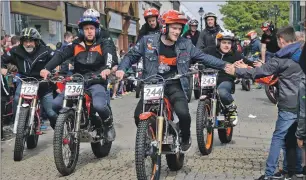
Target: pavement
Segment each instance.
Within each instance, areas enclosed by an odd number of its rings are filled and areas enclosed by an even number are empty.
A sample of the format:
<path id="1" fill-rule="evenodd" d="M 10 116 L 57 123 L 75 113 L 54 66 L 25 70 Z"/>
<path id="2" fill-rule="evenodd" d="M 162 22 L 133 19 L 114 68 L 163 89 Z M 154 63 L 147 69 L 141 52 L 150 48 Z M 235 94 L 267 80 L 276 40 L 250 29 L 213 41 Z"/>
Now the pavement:
<path id="1" fill-rule="evenodd" d="M 186 155 L 184 165 L 182 169 L 176 172 L 169 171 L 164 155 L 162 161 L 161 179 L 170 180 L 201 180 L 205 179 L 210 180 L 250 180 L 258 177 L 264 173 L 265 163 L 268 153 L 271 139 L 277 116 L 277 107 L 268 100 L 263 90 L 253 89 L 250 92 L 242 91 L 240 85 L 236 85 L 235 101 L 238 106 L 239 120 L 238 125 L 234 128 L 233 139 L 229 144 L 221 144 L 218 138 L 217 132 L 215 132 L 214 143 L 214 147 L 212 153 L 207 156 L 202 156 L 198 149 L 196 139 L 196 129 L 195 125 L 196 111 L 198 102 L 193 99 L 189 105 L 190 111 L 192 118 L 192 148 Z M 122 97 L 124 98 L 111 101 L 117 135 L 116 139 L 113 144 L 110 154 L 106 158 L 97 159 L 93 154 L 89 143 L 81 143 L 79 160 L 74 173 L 68 176 L 64 177 L 59 174 L 54 164 L 53 149 L 53 130 L 49 127 L 45 134 L 40 137 L 37 148 L 32 150 L 25 150 L 24 155 L 24 159 L 20 162 L 14 162 L 13 158 L 14 138 L 1 143 L 1 178 L 7 180 L 44 180 L 65 179 L 74 180 L 91 179 L 114 180 L 136 180 L 136 176 L 134 156 L 134 150 L 136 130 L 133 117 L 135 107 L 138 101 L 133 93 Z"/>

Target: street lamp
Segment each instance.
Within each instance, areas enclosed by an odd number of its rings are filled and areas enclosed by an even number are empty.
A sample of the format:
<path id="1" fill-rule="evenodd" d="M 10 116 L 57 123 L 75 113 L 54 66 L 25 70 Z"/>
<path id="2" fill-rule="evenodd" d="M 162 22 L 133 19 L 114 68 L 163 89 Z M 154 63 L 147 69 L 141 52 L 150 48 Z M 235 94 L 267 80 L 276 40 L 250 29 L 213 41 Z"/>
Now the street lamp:
<path id="1" fill-rule="evenodd" d="M 275 22 L 275 28 L 277 28 L 277 17 L 280 13 L 280 10 L 278 6 L 276 5 L 275 4 L 273 8 L 271 8 L 271 10 L 269 11 L 269 15 L 271 15 L 273 17 L 274 14 Z"/>
<path id="2" fill-rule="evenodd" d="M 202 25 L 203 18 L 204 12 L 204 11 L 202 7 L 201 6 L 198 12 L 200 16 L 201 28 L 201 32 L 203 30 Z"/>

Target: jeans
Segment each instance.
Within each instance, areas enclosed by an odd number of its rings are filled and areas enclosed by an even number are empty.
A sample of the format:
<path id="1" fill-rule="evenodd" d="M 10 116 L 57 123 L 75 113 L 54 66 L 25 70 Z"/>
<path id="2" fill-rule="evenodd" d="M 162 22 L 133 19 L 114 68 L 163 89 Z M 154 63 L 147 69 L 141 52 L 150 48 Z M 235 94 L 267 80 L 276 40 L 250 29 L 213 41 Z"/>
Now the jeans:
<path id="1" fill-rule="evenodd" d="M 278 162 L 280 151 L 285 145 L 285 137 L 288 132 L 288 130 L 297 119 L 297 114 L 292 112 L 284 111 L 279 110 L 278 114 L 278 118 L 276 122 L 275 130 L 273 133 L 272 142 L 271 140 L 270 150 L 267 161 L 266 162 L 266 167 L 265 174 L 268 178 L 269 177 L 273 176 Z M 302 161 L 302 152 L 300 148 L 297 148 L 297 163 L 296 165 L 297 171 L 302 171 L 302 165 L 301 167 Z M 287 171 L 286 163 L 286 159 L 284 159 L 284 171 Z"/>
<path id="2" fill-rule="evenodd" d="M 95 84 L 90 86 L 86 89 L 91 93 L 92 97 L 92 103 L 93 107 L 97 113 L 98 113 L 102 120 L 105 120 L 109 118 L 111 113 L 110 114 L 110 110 L 107 104 L 108 100 L 108 96 L 107 92 L 103 86 L 99 84 Z M 53 109 L 55 112 L 59 112 L 62 108 L 64 97 L 64 91 L 56 97 L 53 101 L 52 103 Z"/>
<path id="3" fill-rule="evenodd" d="M 190 136 L 190 131 L 191 117 L 189 111 L 188 102 L 184 92 L 179 81 L 176 81 L 176 82 L 170 85 L 166 85 L 164 93 L 170 102 L 173 109 L 177 115 L 179 120 L 179 126 L 180 128 L 183 141 L 188 140 Z M 140 122 L 139 116 L 143 111 L 143 99 L 141 98 L 136 107 L 134 115 L 135 121 L 135 123 L 138 127 L 139 120 Z"/>
<path id="4" fill-rule="evenodd" d="M 54 126 L 52 125 L 55 125 L 57 117 L 57 115 L 55 111 L 54 112 L 52 108 L 53 94 L 51 93 L 52 92 L 48 93 L 42 97 L 38 97 L 40 98 L 40 103 L 41 107 L 46 113 L 47 117 L 50 121 L 50 124 L 53 128 Z M 18 102 L 20 94 L 21 88 L 22 83 L 18 83 L 18 86 L 17 86 L 14 98 L 13 108 L 13 112 L 16 113 Z"/>
<path id="5" fill-rule="evenodd" d="M 286 153 L 287 163 L 287 171 L 290 176 L 302 171 L 296 171 L 298 170 L 296 166 L 297 162 L 297 158 L 301 158 L 297 156 L 298 152 L 297 152 L 299 148 L 298 149 L 297 140 L 295 134 L 297 127 L 297 122 L 296 122 L 292 124 L 292 125 L 289 129 L 287 134 L 285 138 Z"/>
<path id="6" fill-rule="evenodd" d="M 225 81 L 221 82 L 218 86 L 217 90 L 221 101 L 223 105 L 230 105 L 234 100 L 231 93 L 233 85 L 233 83 L 229 81 Z"/>

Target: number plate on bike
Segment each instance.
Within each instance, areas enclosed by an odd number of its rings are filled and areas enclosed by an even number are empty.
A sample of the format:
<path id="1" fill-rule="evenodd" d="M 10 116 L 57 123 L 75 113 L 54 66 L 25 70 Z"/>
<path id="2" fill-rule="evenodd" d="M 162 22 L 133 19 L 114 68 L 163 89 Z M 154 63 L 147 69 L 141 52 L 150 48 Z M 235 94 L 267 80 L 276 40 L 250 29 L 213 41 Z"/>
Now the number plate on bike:
<path id="1" fill-rule="evenodd" d="M 65 88 L 65 96 L 79 96 L 82 92 L 83 88 L 83 84 L 77 83 L 66 83 Z"/>
<path id="2" fill-rule="evenodd" d="M 145 85 L 144 88 L 144 100 L 156 100 L 161 98 L 163 94 L 163 85 Z"/>
<path id="3" fill-rule="evenodd" d="M 38 84 L 30 83 L 22 83 L 21 90 L 20 94 L 23 95 L 29 96 L 33 96 L 37 95 L 38 88 Z"/>
<path id="4" fill-rule="evenodd" d="M 201 80 L 201 85 L 202 89 L 204 87 L 209 87 L 216 86 L 216 82 L 217 78 L 215 74 L 213 75 L 202 75 Z"/>

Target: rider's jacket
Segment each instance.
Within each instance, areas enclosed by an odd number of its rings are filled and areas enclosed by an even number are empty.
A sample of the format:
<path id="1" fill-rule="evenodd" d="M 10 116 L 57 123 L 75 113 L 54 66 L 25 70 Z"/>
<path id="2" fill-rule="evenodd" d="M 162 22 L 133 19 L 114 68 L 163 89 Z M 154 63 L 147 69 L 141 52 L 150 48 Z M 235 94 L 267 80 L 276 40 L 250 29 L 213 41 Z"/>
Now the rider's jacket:
<path id="1" fill-rule="evenodd" d="M 203 51 L 206 49 L 204 48 L 212 47 L 216 47 L 216 36 L 218 33 L 223 31 L 219 25 L 217 25 L 213 28 L 207 27 L 200 33 L 197 43 L 196 47 Z"/>
<path id="2" fill-rule="evenodd" d="M 40 44 L 40 45 L 36 47 L 32 53 L 27 53 L 23 47 L 22 45 L 21 45 L 14 47 L 9 51 L 1 56 L 1 67 L 5 67 L 6 64 L 11 63 L 17 66 L 18 69 L 18 73 L 25 76 L 40 78 L 40 72 L 56 53 L 56 52 L 51 49 L 47 46 Z"/>
<path id="3" fill-rule="evenodd" d="M 137 43 L 143 36 L 152 34 L 156 34 L 160 33 L 160 29 L 161 25 L 157 24 L 157 27 L 153 29 L 150 27 L 148 23 L 144 23 L 146 24 L 142 25 L 141 29 L 139 30 L 139 34 L 137 38 L 137 42 L 136 40 Z"/>
<path id="4" fill-rule="evenodd" d="M 44 44 L 39 44 L 34 50 L 32 53 L 27 53 L 23 47 L 22 45 L 21 45 L 14 47 L 9 51 L 3 55 L 2 54 L 1 61 L 1 67 L 4 67 L 9 63 L 16 65 L 18 69 L 18 73 L 23 77 L 23 76 L 30 77 L 34 77 L 38 79 L 41 79 L 40 75 L 40 71 L 45 68 L 44 67 L 51 59 L 57 52 L 54 51 L 47 46 L 43 45 Z M 38 94 L 41 98 L 42 97 L 47 93 L 51 92 L 53 89 L 53 84 L 51 83 L 40 83 Z"/>
<path id="5" fill-rule="evenodd" d="M 235 62 L 240 60 L 243 59 L 246 64 L 252 65 L 252 62 L 247 61 L 240 53 L 234 50 L 229 52 L 225 54 L 220 51 L 219 48 L 210 47 L 205 49 L 204 52 L 222 60 L 231 64 L 235 63 Z M 236 77 L 228 74 L 223 71 L 220 71 L 218 74 L 218 80 L 217 84 L 219 84 L 224 81 L 229 81 L 233 83 Z"/>
<path id="6" fill-rule="evenodd" d="M 161 35 L 159 34 L 155 34 L 153 35 L 149 35 L 145 36 L 125 55 L 118 68 L 118 70 L 125 70 L 129 68 L 132 64 L 136 63 L 140 60 L 141 56 L 143 60 L 143 78 L 145 78 L 158 73 L 159 60 L 160 52 L 159 52 L 161 40 L 160 41 Z M 194 46 L 190 40 L 183 37 L 179 37 L 175 45 L 177 71 L 180 75 L 181 74 L 188 72 L 191 63 L 195 63 L 196 61 L 200 61 L 204 63 L 204 65 L 208 65 L 217 69 L 223 69 L 225 66 L 225 62 L 210 55 L 205 54 Z M 189 81 L 187 77 L 183 77 L 179 80 L 186 95 L 189 89 Z"/>
<path id="7" fill-rule="evenodd" d="M 283 48 L 276 53 L 274 57 L 260 67 L 249 69 L 236 69 L 236 74 L 238 77 L 242 77 L 255 79 L 271 75 L 275 75 L 279 78 L 278 83 L 279 94 L 277 95 L 278 103 L 277 105 L 280 110 L 293 112 L 297 113 L 297 106 L 298 90 L 300 85 L 301 79 L 303 76 L 303 72 L 299 64 L 293 60 L 294 54 L 301 48 L 301 44 L 294 43 Z"/>
<path id="8" fill-rule="evenodd" d="M 67 46 L 63 51 L 55 55 L 51 60 L 45 67 L 49 71 L 50 71 L 63 62 L 71 57 L 73 57 L 74 67 L 73 73 L 79 73 L 83 75 L 90 74 L 96 74 L 96 75 L 100 74 L 102 70 L 109 69 L 118 64 L 118 58 L 116 53 L 114 53 L 113 46 L 113 42 L 110 38 L 106 39 L 98 37 L 96 41 L 91 45 L 86 45 L 84 41 L 80 40 L 77 40 L 72 43 L 72 45 Z M 97 83 L 107 83 L 102 80 Z"/>
<path id="9" fill-rule="evenodd" d="M 189 39 L 191 39 L 192 42 L 195 47 L 199 38 L 200 32 L 197 30 L 194 35 L 192 35 L 191 30 L 189 30 L 182 36 Z"/>
<path id="10" fill-rule="evenodd" d="M 249 45 L 250 50 L 251 54 L 252 55 L 253 55 L 257 52 L 261 52 L 261 43 L 259 39 L 257 38 L 253 39 L 252 39 Z"/>

